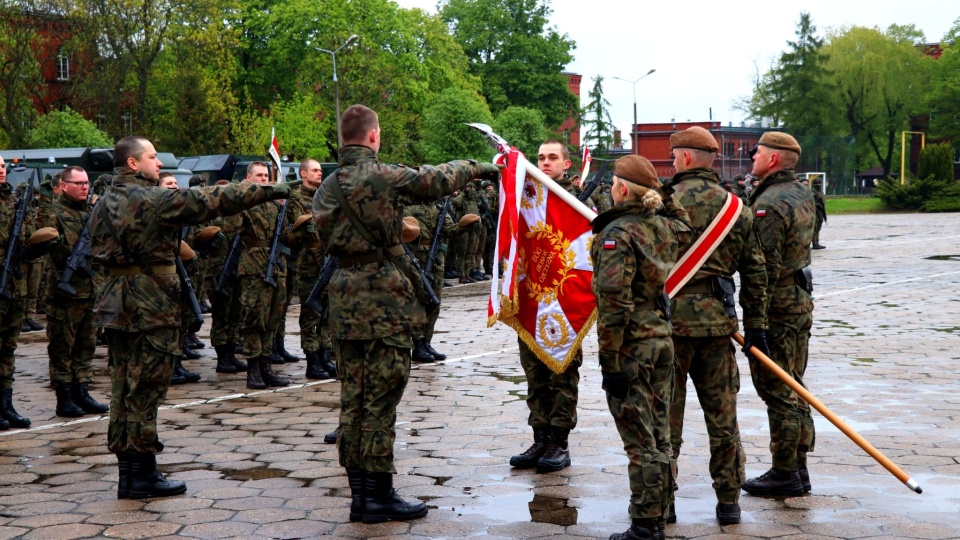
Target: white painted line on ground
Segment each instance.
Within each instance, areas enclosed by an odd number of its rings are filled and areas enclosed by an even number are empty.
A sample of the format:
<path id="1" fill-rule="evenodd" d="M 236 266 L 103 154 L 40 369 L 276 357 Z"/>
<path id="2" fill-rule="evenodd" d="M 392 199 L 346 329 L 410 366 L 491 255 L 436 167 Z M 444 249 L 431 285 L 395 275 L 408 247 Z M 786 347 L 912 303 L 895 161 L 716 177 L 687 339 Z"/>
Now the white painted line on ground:
<path id="1" fill-rule="evenodd" d="M 825 297 L 864 290 L 873 288 L 919 281 L 940 277 L 958 274 L 960 274 L 960 271 L 954 271 L 952 272 L 940 273 L 931 275 L 912 278 L 888 282 L 878 283 L 850 289 L 834 291 L 821 294 L 814 294 L 815 300 Z"/>

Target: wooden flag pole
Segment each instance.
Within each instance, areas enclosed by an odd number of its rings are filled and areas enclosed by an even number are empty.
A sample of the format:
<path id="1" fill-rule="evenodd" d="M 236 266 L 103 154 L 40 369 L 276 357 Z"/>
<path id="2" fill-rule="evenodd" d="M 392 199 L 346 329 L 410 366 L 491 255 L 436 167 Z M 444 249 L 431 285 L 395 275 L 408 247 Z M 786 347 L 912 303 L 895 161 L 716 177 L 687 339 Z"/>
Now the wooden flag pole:
<path id="1" fill-rule="evenodd" d="M 803 399 L 813 407 L 892 474 L 909 488 L 919 494 L 922 490 L 918 483 L 914 480 L 876 448 L 836 415 L 819 400 L 762 352 L 754 346 L 750 348 L 750 354 L 772 371 Z M 730 337 L 740 345 L 744 346 L 744 338 L 740 333 L 735 333 Z"/>

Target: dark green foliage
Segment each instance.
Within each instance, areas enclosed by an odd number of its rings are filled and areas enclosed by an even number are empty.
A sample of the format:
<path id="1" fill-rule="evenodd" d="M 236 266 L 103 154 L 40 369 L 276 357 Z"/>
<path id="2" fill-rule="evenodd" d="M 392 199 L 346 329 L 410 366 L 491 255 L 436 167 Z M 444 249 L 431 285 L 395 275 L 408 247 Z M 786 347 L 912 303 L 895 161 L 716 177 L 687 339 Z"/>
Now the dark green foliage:
<path id="1" fill-rule="evenodd" d="M 543 116 L 538 110 L 522 107 L 509 107 L 497 115 L 493 125 L 494 131 L 509 143 L 517 148 L 531 160 L 535 160 L 540 144 L 546 140 L 553 137 L 549 131 L 544 126 L 545 122 Z"/>
<path id="2" fill-rule="evenodd" d="M 951 143 L 940 143 L 938 144 L 931 144 L 924 147 L 919 154 L 917 174 L 917 178 L 932 178 L 938 180 L 954 180 L 953 149 Z"/>
<path id="3" fill-rule="evenodd" d="M 876 191 L 877 196 L 882 200 L 887 207 L 895 209 L 910 210 L 945 211 L 939 208 L 941 204 L 947 205 L 950 199 L 960 196 L 957 192 L 957 183 L 952 181 L 938 180 L 931 178 L 910 181 L 904 184 L 900 184 L 898 179 L 888 178 L 880 182 Z"/>

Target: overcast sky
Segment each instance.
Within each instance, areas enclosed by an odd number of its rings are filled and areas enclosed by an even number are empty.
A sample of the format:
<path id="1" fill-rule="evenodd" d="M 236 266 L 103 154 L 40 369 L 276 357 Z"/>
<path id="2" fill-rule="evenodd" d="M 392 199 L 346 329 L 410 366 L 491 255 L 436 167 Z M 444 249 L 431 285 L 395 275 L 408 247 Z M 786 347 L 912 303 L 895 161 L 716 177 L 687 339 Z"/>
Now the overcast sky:
<path id="1" fill-rule="evenodd" d="M 960 16 L 960 2 L 933 0 L 892 1 L 888 0 L 807 0 L 793 4 L 782 2 L 748 2 L 732 7 L 730 2 L 705 2 L 585 0 L 553 0 L 551 21 L 561 34 L 565 33 L 576 42 L 575 59 L 566 69 L 584 76 L 581 91 L 583 104 L 596 76 L 604 76 L 604 95 L 611 104 L 611 114 L 616 127 L 627 133 L 633 117 L 633 84 L 611 79 L 616 76 L 633 81 L 654 68 L 654 73 L 636 84 L 638 122 L 707 121 L 712 107 L 713 119 L 738 125 L 744 116 L 732 106 L 738 97 L 750 95 L 757 66 L 764 71 L 794 37 L 800 11 L 809 11 L 821 37 L 830 29 L 856 25 L 885 29 L 890 24 L 913 24 L 924 33 L 928 42 L 938 42 Z M 404 8 L 418 7 L 432 13 L 436 12 L 437 0 L 395 0 Z"/>

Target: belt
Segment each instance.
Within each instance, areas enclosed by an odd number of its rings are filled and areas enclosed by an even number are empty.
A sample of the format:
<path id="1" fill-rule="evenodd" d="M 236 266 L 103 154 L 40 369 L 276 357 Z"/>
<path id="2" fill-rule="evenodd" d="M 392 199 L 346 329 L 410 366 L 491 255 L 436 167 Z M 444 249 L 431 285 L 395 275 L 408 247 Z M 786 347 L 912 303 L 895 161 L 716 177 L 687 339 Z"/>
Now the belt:
<path id="1" fill-rule="evenodd" d="M 251 241 L 245 241 L 244 244 L 247 248 L 264 248 L 271 247 L 271 241 L 267 240 L 255 240 Z"/>
<path id="2" fill-rule="evenodd" d="M 323 244 L 319 241 L 315 241 L 311 242 L 306 242 L 303 244 L 303 248 L 310 249 L 323 249 Z"/>
<path id="3" fill-rule="evenodd" d="M 713 280 L 709 278 L 693 283 L 694 284 L 689 283 L 682 287 L 678 294 L 678 295 L 707 294 L 713 294 Z"/>
<path id="4" fill-rule="evenodd" d="M 378 248 L 375 250 L 354 255 L 340 256 L 338 262 L 340 268 L 350 268 L 381 261 L 390 256 L 397 256 L 404 253 L 403 247 L 399 245 L 395 245 L 388 248 Z"/>
<path id="5" fill-rule="evenodd" d="M 118 267 L 109 267 L 109 274 L 112 276 L 131 276 L 146 275 L 141 267 L 137 266 L 118 266 Z M 167 265 L 152 265 L 148 267 L 152 275 L 169 275 L 176 274 L 177 270 L 175 264 L 169 264 Z"/>
<path id="6" fill-rule="evenodd" d="M 777 281 L 777 287 L 785 287 L 797 284 L 796 272 L 791 272 L 790 274 L 782 278 Z"/>

